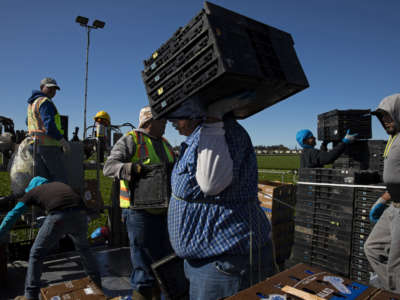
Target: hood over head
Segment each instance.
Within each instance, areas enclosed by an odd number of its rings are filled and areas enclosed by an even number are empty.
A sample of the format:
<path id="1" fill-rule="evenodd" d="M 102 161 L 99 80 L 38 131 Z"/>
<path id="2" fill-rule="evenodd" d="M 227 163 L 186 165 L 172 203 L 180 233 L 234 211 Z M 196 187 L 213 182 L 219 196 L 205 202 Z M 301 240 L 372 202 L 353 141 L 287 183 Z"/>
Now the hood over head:
<path id="1" fill-rule="evenodd" d="M 40 176 L 35 176 L 37 177 L 32 178 L 28 186 L 25 190 L 26 193 L 35 188 L 41 185 L 49 182 L 48 179 L 45 178 Z"/>
<path id="2" fill-rule="evenodd" d="M 34 90 L 33 89 L 32 94 L 28 100 L 27 99 L 28 104 L 32 104 L 34 101 L 35 100 L 40 97 L 47 97 L 47 95 L 38 90 Z"/>
<path id="3" fill-rule="evenodd" d="M 400 93 L 396 94 L 395 94 L 385 97 L 380 103 L 377 110 L 372 113 L 373 114 L 378 114 L 380 113 L 376 111 L 382 110 L 386 111 L 391 117 L 394 120 L 395 124 L 397 130 L 400 131 Z"/>
<path id="4" fill-rule="evenodd" d="M 314 136 L 312 132 L 310 130 L 306 129 L 301 129 L 303 130 L 298 131 L 296 135 L 296 139 L 299 144 L 302 148 L 312 148 L 312 146 L 304 144 L 304 140 L 306 139 Z"/>

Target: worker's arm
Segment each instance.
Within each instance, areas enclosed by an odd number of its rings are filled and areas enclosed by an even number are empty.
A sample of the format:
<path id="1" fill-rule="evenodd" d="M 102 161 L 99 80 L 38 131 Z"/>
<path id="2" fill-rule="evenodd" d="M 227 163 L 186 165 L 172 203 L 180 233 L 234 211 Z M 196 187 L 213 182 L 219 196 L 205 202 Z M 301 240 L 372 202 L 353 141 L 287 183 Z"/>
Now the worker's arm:
<path id="1" fill-rule="evenodd" d="M 0 226 L 0 240 L 9 232 L 14 225 L 18 219 L 27 209 L 27 207 L 24 202 L 18 202 L 12 210 L 8 212 L 8 213 L 3 220 Z"/>
<path id="2" fill-rule="evenodd" d="M 45 128 L 46 130 L 46 134 L 53 138 L 57 140 L 61 140 L 63 137 L 60 132 L 56 126 L 54 118 L 57 112 L 54 105 L 51 101 L 47 100 L 48 101 L 45 101 L 40 105 L 39 112 Z"/>
<path id="3" fill-rule="evenodd" d="M 130 175 L 132 165 L 131 160 L 134 155 L 136 151 L 136 146 L 131 135 L 126 135 L 121 138 L 118 141 L 113 147 L 111 151 L 110 155 L 107 159 L 103 169 L 103 172 L 105 176 L 117 178 L 117 179 L 122 180 L 120 179 L 131 181 Z"/>
<path id="4" fill-rule="evenodd" d="M 382 195 L 381 195 L 370 209 L 369 218 L 372 223 L 376 223 L 379 219 L 387 207 L 387 202 L 391 199 L 391 195 L 387 191 Z"/>
<path id="5" fill-rule="evenodd" d="M 346 146 L 346 144 L 341 142 L 339 144 L 334 147 L 331 151 L 323 152 L 325 151 L 315 151 L 316 156 L 317 154 L 317 158 L 316 160 L 322 165 L 329 164 L 333 163 L 344 151 Z"/>
<path id="6" fill-rule="evenodd" d="M 202 191 L 205 195 L 216 195 L 223 191 L 228 186 L 231 184 L 233 176 L 233 163 L 225 137 L 224 122 L 216 122 L 214 123 L 204 123 L 201 128 L 198 152 L 196 175 L 196 179 Z"/>

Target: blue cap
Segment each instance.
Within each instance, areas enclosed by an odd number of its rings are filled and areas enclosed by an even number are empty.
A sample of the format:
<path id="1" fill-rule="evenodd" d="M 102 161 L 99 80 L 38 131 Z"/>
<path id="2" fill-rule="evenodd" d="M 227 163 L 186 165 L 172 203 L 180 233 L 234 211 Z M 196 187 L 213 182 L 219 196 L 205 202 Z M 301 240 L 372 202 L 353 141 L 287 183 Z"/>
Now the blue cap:
<path id="1" fill-rule="evenodd" d="M 40 176 L 35 176 L 37 177 L 32 178 L 28 186 L 25 190 L 26 193 L 35 188 L 43 184 L 48 182 L 48 179 L 45 178 Z"/>
<path id="2" fill-rule="evenodd" d="M 296 139 L 299 144 L 302 148 L 307 148 L 310 146 L 305 144 L 304 145 L 303 141 L 308 138 L 313 137 L 313 135 L 311 131 L 307 129 L 303 129 L 299 131 L 298 131 L 296 135 Z"/>

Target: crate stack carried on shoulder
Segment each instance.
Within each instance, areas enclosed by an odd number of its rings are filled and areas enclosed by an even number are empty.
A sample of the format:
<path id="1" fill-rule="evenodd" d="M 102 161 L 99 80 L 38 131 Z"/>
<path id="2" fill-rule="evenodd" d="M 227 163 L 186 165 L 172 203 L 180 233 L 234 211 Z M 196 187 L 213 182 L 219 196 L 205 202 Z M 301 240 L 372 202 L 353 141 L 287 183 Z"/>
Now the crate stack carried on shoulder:
<path id="1" fill-rule="evenodd" d="M 332 168 L 304 168 L 299 170 L 299 184 L 297 184 L 297 194 L 295 214 L 295 239 L 292 254 L 293 262 L 303 262 L 322 267 L 355 280 L 365 283 L 369 281 L 371 269 L 365 256 L 363 246 L 373 226 L 369 221 L 369 210 L 378 197 L 383 193 L 383 189 L 375 188 L 382 185 L 381 181 L 383 170 L 383 153 L 386 142 L 379 140 L 368 140 L 371 136 L 371 119 L 370 110 L 334 110 L 318 116 L 318 139 L 336 144 L 342 140 L 348 130 L 352 133 L 358 133 L 356 142 L 347 146 L 345 151 L 335 162 Z"/>
<path id="2" fill-rule="evenodd" d="M 265 181 L 259 181 L 258 186 L 258 197 L 261 207 L 269 220 L 272 227 L 272 238 L 274 243 L 276 260 L 278 266 L 282 266 L 286 260 L 290 257 L 294 234 L 294 209 L 296 198 L 295 186 L 292 184 L 287 184 L 278 182 L 263 180 Z"/>
<path id="3" fill-rule="evenodd" d="M 142 76 L 154 118 L 166 118 L 184 103 L 188 101 L 193 101 L 204 107 L 217 100 L 235 95 L 241 94 L 240 100 L 247 104 L 231 111 L 235 118 L 242 119 L 252 115 L 307 88 L 309 85 L 293 46 L 294 42 L 290 34 L 206 1 L 202 10 L 184 26 L 180 28 L 145 60 Z M 238 100 L 234 96 L 231 100 Z"/>

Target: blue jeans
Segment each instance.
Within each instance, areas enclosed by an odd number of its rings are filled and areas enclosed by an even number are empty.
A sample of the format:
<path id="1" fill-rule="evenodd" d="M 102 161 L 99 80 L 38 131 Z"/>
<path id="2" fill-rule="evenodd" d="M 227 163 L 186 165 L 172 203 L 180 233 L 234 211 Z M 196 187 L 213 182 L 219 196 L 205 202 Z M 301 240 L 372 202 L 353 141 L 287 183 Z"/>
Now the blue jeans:
<path id="1" fill-rule="evenodd" d="M 65 163 L 64 154 L 61 149 L 61 147 L 53 146 L 46 146 L 36 145 L 36 152 L 34 157 L 35 169 L 34 176 L 41 176 L 50 180 L 51 181 L 57 181 L 62 182 L 68 184 L 67 179 L 67 173 Z"/>
<path id="2" fill-rule="evenodd" d="M 235 294 L 241 290 L 249 287 L 254 284 L 271 276 L 275 273 L 271 244 L 269 244 L 260 249 L 260 260 L 258 259 L 257 250 L 254 250 L 253 260 L 252 285 L 250 282 L 250 273 L 249 254 L 243 255 L 235 255 L 225 254 L 215 257 L 195 260 L 191 259 L 186 259 L 184 263 L 185 274 L 190 283 L 190 300 L 198 300 L 221 299 Z"/>
<path id="3" fill-rule="evenodd" d="M 80 255 L 84 269 L 87 275 L 91 277 L 94 282 L 101 287 L 101 280 L 100 275 L 96 261 L 91 251 L 87 238 L 87 231 L 88 227 L 86 212 L 82 209 L 78 208 L 74 208 L 63 211 L 50 212 L 39 231 L 37 236 L 31 248 L 25 284 L 25 297 L 29 299 L 37 299 L 41 286 L 40 277 L 41 279 L 43 261 L 48 252 L 57 244 L 64 234 L 69 234 L 73 241 L 76 248 Z"/>
<path id="4" fill-rule="evenodd" d="M 125 222 L 130 243 L 130 248 L 132 268 L 132 272 L 130 280 L 133 290 L 139 291 L 144 288 L 152 288 L 155 282 L 155 278 L 151 269 L 151 264 L 159 260 L 164 257 L 173 253 L 169 240 L 167 228 L 167 217 L 165 214 L 159 215 L 153 215 L 144 210 L 122 209 L 122 215 Z"/>

